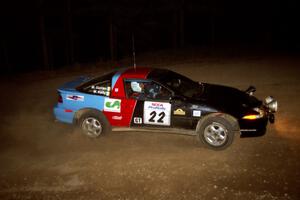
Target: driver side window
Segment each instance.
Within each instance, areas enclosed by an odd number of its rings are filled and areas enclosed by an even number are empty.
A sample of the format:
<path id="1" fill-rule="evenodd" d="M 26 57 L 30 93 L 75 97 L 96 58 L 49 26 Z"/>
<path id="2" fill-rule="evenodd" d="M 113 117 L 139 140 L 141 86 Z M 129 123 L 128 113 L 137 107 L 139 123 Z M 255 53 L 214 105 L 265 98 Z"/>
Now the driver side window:
<path id="1" fill-rule="evenodd" d="M 126 80 L 125 83 L 125 87 L 126 93 L 128 98 L 131 98 L 139 100 L 167 100 L 171 97 L 171 92 L 167 89 L 159 84 L 155 82 L 147 80 Z"/>

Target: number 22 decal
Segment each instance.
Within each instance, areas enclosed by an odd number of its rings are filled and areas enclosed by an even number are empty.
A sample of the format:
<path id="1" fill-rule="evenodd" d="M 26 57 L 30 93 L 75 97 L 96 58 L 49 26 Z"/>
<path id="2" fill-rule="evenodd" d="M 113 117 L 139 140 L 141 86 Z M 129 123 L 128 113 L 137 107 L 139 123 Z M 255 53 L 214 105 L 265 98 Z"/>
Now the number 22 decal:
<path id="1" fill-rule="evenodd" d="M 164 121 L 163 120 L 166 114 L 163 112 L 162 112 L 157 116 L 161 117 L 156 121 L 159 123 L 164 123 Z M 155 123 L 154 117 L 155 118 L 157 114 L 156 111 L 152 111 L 150 114 L 151 118 L 150 116 L 149 122 L 154 122 Z"/>
<path id="2" fill-rule="evenodd" d="M 166 102 L 159 102 L 145 101 L 144 103 L 144 107 L 143 114 L 144 124 L 157 125 L 166 126 L 170 126 L 171 122 L 171 104 Z"/>

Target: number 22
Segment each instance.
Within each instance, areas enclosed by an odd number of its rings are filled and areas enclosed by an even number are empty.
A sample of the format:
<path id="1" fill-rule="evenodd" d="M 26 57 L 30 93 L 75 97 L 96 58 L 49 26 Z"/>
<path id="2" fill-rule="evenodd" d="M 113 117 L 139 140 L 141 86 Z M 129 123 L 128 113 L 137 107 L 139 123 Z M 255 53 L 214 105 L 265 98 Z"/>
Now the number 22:
<path id="1" fill-rule="evenodd" d="M 164 112 L 160 112 L 158 116 L 160 117 L 157 121 L 157 123 L 164 123 L 163 118 L 165 117 L 165 113 Z M 156 111 L 152 111 L 150 114 L 151 118 L 150 116 L 149 122 L 155 122 L 154 118 L 155 118 L 157 114 Z"/>

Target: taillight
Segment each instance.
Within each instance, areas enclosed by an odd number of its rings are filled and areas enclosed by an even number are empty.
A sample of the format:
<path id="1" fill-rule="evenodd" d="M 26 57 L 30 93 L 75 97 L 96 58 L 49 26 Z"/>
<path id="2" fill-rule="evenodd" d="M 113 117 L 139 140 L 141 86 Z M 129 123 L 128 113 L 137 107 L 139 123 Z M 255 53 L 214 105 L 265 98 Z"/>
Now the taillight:
<path id="1" fill-rule="evenodd" d="M 63 103 L 63 101 L 62 97 L 60 93 L 58 93 L 58 103 Z"/>

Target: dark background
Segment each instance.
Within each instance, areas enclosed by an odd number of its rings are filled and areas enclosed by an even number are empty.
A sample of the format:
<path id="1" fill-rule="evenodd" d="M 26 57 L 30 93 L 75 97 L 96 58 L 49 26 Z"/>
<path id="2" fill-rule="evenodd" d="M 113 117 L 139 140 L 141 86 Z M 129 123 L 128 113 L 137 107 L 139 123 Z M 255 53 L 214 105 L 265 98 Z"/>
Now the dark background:
<path id="1" fill-rule="evenodd" d="M 38 0 L 32 1 L 11 0 L 1 2 L 0 60 L 1 72 L 6 73 L 24 72 L 39 70 L 51 70 L 79 63 L 94 63 L 100 61 L 120 60 L 125 57 L 131 56 L 133 34 L 135 41 L 135 48 L 138 54 L 164 49 L 178 49 L 194 47 L 212 50 L 235 47 L 240 51 L 251 49 L 269 52 L 296 53 L 300 51 L 299 10 L 296 0 L 246 0 L 242 1 L 234 0 L 126 0 L 105 1 L 97 0 Z"/>

